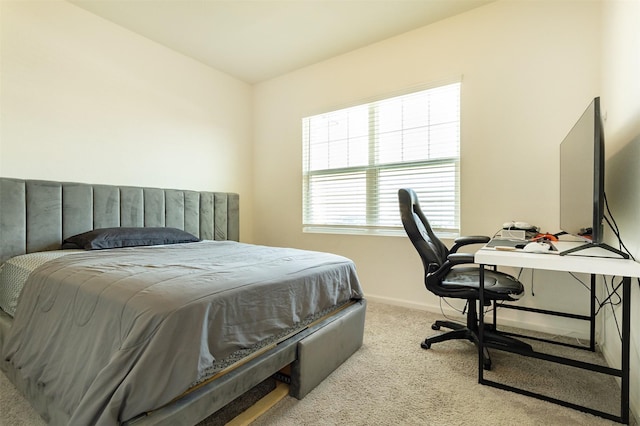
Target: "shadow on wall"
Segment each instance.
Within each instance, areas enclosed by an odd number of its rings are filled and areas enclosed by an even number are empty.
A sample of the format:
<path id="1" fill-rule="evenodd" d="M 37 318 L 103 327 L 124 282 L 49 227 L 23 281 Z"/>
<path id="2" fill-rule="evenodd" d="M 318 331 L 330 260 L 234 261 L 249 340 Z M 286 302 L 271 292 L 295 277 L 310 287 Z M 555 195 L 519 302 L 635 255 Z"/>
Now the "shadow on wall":
<path id="1" fill-rule="evenodd" d="M 640 135 L 636 135 L 631 141 L 606 161 L 605 170 L 605 187 L 607 199 L 613 216 L 620 230 L 622 240 L 634 257 L 640 260 Z M 616 247 L 618 246 L 614 236 L 610 233 L 606 235 L 611 239 L 609 243 Z M 611 231 L 605 223 L 605 228 Z"/>
<path id="2" fill-rule="evenodd" d="M 605 188 L 611 212 L 619 228 L 622 240 L 627 248 L 636 259 L 640 259 L 640 135 L 636 135 L 631 141 L 624 146 L 605 162 Z M 630 362 L 633 367 L 631 373 L 630 401 L 631 409 L 637 421 L 640 417 L 640 389 L 638 385 L 640 378 L 637 367 L 639 362 L 640 344 L 635 336 L 638 336 L 637 322 L 632 313 L 631 330 L 631 358 Z M 632 287 L 631 311 L 637 313 L 640 305 L 635 280 Z M 607 239 L 610 244 L 617 248 L 617 243 L 614 236 L 605 225 Z M 612 332 L 605 335 L 617 336 L 609 318 L 605 328 Z M 608 348 L 617 348 L 620 343 L 616 341 L 603 344 Z M 614 358 L 620 360 L 619 353 L 607 357 L 610 364 Z M 610 353 L 615 349 L 610 349 L 606 352 Z"/>

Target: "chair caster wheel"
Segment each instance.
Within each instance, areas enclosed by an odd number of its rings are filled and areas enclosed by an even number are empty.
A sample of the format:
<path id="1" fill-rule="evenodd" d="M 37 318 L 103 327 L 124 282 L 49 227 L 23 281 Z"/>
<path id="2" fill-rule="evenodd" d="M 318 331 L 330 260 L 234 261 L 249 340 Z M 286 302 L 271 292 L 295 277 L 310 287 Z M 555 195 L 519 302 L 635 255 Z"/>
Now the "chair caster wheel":
<path id="1" fill-rule="evenodd" d="M 441 328 L 440 326 L 434 323 L 434 324 L 431 325 L 432 330 L 440 330 Z"/>
<path id="2" fill-rule="evenodd" d="M 426 341 L 425 341 L 421 343 L 421 348 L 426 349 L 430 349 L 431 345 L 431 344 Z"/>
<path id="3" fill-rule="evenodd" d="M 491 370 L 491 362 L 489 361 L 490 362 L 485 362 L 483 366 L 484 370 L 489 371 Z"/>

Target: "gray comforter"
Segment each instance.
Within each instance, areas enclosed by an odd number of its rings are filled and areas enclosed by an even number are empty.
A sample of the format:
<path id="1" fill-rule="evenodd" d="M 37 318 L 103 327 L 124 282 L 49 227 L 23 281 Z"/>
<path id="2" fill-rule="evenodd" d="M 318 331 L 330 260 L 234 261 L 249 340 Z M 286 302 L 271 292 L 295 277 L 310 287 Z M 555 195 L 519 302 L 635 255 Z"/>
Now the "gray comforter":
<path id="1" fill-rule="evenodd" d="M 25 286 L 3 354 L 32 389 L 39 388 L 46 402 L 42 414 L 55 424 L 115 424 L 165 404 L 208 375 L 215 362 L 293 328 L 323 310 L 362 295 L 353 263 L 348 259 L 332 254 L 250 245 L 228 241 L 218 242 L 207 241 L 173 246 L 131 248 L 87 252 L 50 261 L 31 274 Z"/>

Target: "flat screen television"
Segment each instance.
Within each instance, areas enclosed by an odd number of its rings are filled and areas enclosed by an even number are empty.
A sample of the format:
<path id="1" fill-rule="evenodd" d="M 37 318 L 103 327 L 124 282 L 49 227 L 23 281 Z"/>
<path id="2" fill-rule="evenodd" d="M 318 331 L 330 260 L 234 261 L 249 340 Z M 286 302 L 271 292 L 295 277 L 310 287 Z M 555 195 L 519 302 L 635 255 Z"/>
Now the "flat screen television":
<path id="1" fill-rule="evenodd" d="M 605 148 L 603 126 L 600 108 L 600 98 L 596 96 L 561 143 L 560 148 L 560 227 L 563 232 L 583 238 L 587 244 L 561 252 L 561 256 L 567 254 L 597 246 L 627 258 L 626 254 L 604 243 L 605 188 L 604 187 Z"/>

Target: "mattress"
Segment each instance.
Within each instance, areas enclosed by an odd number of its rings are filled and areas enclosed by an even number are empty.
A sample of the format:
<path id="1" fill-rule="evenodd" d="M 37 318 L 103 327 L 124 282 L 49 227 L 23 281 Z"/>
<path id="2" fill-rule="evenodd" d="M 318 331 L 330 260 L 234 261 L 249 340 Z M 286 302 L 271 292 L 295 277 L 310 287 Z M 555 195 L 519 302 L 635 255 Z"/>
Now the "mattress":
<path id="1" fill-rule="evenodd" d="M 45 395 L 46 406 L 37 407 L 43 416 L 54 424 L 114 424 L 163 405 L 213 374 L 225 365 L 296 330 L 340 305 L 363 296 L 352 261 L 337 255 L 300 250 L 249 245 L 230 241 L 206 241 L 172 246 L 128 248 L 79 253 L 50 260 L 31 273 L 25 284 L 11 329 L 4 343 L 3 356 L 20 375 L 27 388 L 37 389 Z"/>
<path id="2" fill-rule="evenodd" d="M 57 250 L 51 251 L 39 252 L 16 256 L 10 259 L 0 266 L 0 309 L 12 317 L 14 317 L 20 294 L 29 275 L 40 266 L 48 261 L 63 256 L 76 253 L 81 253 L 83 250 Z"/>

